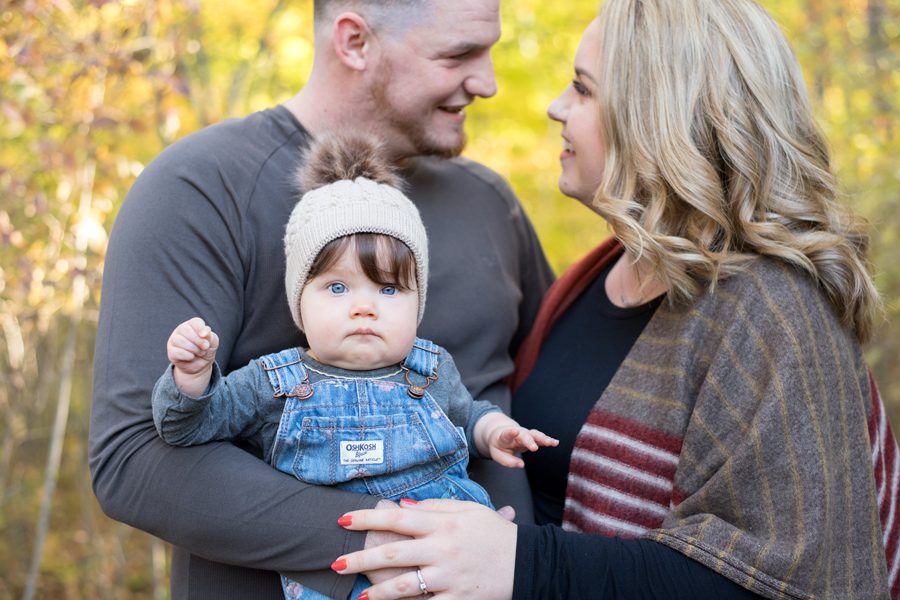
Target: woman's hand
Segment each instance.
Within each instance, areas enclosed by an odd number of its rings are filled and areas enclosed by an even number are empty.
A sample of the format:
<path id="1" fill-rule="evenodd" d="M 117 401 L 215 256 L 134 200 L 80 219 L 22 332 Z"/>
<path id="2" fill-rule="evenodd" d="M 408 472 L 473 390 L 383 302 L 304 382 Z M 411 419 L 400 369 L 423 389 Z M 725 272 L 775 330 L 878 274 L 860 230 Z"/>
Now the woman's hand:
<path id="1" fill-rule="evenodd" d="M 365 510 L 348 513 L 340 521 L 350 530 L 389 531 L 414 538 L 406 541 L 393 542 L 346 555 L 335 561 L 334 569 L 343 574 L 378 571 L 388 568 L 418 568 L 429 592 L 437 599 L 509 600 L 512 596 L 517 532 L 517 527 L 492 510 L 476 503 L 451 500 L 429 500 L 418 503 L 401 500 L 402 510 Z M 414 570 L 374 585 L 364 592 L 363 600 L 387 600 L 421 597 L 419 578 Z"/>
<path id="2" fill-rule="evenodd" d="M 383 531 L 371 530 L 367 533 L 363 549 L 368 550 L 375 547 L 394 542 L 413 539 L 408 536 L 398 534 L 391 531 Z M 415 569 L 405 568 L 383 568 L 385 569 L 369 570 L 362 573 L 374 584 L 392 579 L 406 573 L 411 574 L 415 577 Z M 374 510 L 392 510 L 399 511 L 400 507 L 395 503 L 385 500 L 380 500 Z"/>

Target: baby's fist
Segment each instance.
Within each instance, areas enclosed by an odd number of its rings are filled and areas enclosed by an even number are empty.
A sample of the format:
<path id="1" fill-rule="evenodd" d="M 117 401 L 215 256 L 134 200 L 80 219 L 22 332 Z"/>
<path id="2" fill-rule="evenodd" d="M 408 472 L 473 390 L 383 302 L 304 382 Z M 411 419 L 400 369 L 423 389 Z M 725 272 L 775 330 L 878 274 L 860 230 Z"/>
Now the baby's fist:
<path id="1" fill-rule="evenodd" d="M 194 374 L 209 368 L 214 361 L 219 342 L 219 338 L 213 330 L 199 317 L 195 317 L 178 325 L 170 336 L 167 345 L 168 360 L 178 369 L 186 373 Z"/>

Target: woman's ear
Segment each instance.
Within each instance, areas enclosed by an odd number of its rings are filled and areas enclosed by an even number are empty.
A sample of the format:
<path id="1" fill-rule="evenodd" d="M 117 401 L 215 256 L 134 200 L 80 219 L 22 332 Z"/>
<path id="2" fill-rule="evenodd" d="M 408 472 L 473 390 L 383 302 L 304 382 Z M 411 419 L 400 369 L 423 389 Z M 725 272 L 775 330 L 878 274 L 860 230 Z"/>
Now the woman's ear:
<path id="1" fill-rule="evenodd" d="M 374 40 L 374 34 L 363 17 L 353 12 L 346 12 L 339 15 L 334 21 L 332 41 L 335 54 L 340 62 L 351 69 L 361 71 L 365 69 Z"/>

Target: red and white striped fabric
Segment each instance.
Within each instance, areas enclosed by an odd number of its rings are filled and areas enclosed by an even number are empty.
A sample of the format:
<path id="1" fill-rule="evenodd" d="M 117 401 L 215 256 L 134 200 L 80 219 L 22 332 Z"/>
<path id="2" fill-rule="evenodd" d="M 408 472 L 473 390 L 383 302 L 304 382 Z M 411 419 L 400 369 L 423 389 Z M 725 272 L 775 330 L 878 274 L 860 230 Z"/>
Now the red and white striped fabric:
<path id="1" fill-rule="evenodd" d="M 580 433 L 571 460 L 563 528 L 568 530 L 629 538 L 637 537 L 645 531 L 659 527 L 668 511 L 683 500 L 673 486 L 682 441 L 617 416 L 594 410 Z M 868 426 L 872 452 L 871 456 L 878 496 L 878 506 L 892 599 L 900 599 L 900 513 L 900 452 L 874 379 L 870 374 L 872 408 Z"/>
<path id="2" fill-rule="evenodd" d="M 900 514 L 897 514 L 898 500 L 898 485 L 900 485 L 900 453 L 874 379 L 870 372 L 870 381 L 872 401 L 872 409 L 869 421 L 869 437 L 872 448 L 872 461 L 878 495 L 879 516 L 881 521 L 890 588 L 892 598 L 900 598 L 900 579 L 897 574 L 900 569 L 900 553 L 897 548 L 900 541 Z"/>
<path id="3" fill-rule="evenodd" d="M 670 508 L 676 504 L 673 493 L 673 482 L 681 446 L 681 440 L 649 429 L 642 425 L 611 414 L 593 410 L 580 434 L 571 459 L 563 527 L 568 530 L 631 538 L 660 525 Z"/>

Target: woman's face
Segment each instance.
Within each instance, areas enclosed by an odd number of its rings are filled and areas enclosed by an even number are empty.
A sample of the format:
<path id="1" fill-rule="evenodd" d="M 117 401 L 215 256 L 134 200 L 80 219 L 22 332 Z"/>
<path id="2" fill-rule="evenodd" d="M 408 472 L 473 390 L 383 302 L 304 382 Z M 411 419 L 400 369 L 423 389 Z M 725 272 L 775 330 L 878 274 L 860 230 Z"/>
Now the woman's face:
<path id="1" fill-rule="evenodd" d="M 598 102 L 596 96 L 599 79 L 598 67 L 599 37 L 599 23 L 595 19 L 586 30 L 576 53 L 574 64 L 575 75 L 572 82 L 548 108 L 548 117 L 562 124 L 563 151 L 560 155 L 561 173 L 558 184 L 563 194 L 581 201 L 589 206 L 603 174 L 605 160 Z"/>

